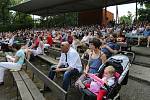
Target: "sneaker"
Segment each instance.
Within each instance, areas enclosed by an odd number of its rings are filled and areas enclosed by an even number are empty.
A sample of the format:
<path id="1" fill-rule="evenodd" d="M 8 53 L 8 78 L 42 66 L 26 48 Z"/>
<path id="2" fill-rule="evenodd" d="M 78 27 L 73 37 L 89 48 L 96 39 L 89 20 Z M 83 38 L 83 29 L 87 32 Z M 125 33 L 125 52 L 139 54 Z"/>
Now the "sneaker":
<path id="1" fill-rule="evenodd" d="M 147 48 L 149 48 L 149 45 L 147 45 Z"/>

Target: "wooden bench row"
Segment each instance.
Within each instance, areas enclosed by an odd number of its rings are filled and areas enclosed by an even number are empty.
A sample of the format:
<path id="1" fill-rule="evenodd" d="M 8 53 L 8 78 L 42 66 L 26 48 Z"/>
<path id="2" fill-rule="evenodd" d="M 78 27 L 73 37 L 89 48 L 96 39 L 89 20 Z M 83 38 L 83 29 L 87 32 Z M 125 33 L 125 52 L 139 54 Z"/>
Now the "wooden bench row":
<path id="1" fill-rule="evenodd" d="M 31 63 L 27 60 L 25 60 L 25 61 L 27 68 L 29 68 L 33 73 L 33 78 L 35 76 L 39 78 L 42 82 L 52 90 L 51 93 L 52 91 L 54 95 L 55 93 L 55 95 L 58 99 L 59 100 L 67 100 L 67 92 L 63 89 L 61 88 L 63 87 L 61 87 L 52 80 L 42 72 L 38 69 Z"/>
<path id="2" fill-rule="evenodd" d="M 15 80 L 16 84 L 18 89 L 16 90 L 19 90 L 20 95 L 22 100 L 45 100 L 45 99 L 42 94 L 41 94 L 39 90 L 33 82 L 23 70 L 22 71 L 14 72 L 12 72 L 14 80 Z M 17 98 L 18 96 L 18 91 L 17 93 Z"/>
<path id="3" fill-rule="evenodd" d="M 19 95 L 20 94 L 22 100 L 45 100 L 44 96 L 41 94 L 39 90 L 33 82 L 25 72 L 24 70 L 19 70 L 21 71 L 11 71 L 14 81 L 13 79 L 13 84 L 16 83 L 17 87 L 17 100 Z M 6 52 L 5 55 L 9 55 L 13 56 L 12 52 Z"/>
<path id="4" fill-rule="evenodd" d="M 12 72 L 14 80 L 15 84 L 16 82 L 17 88 L 17 95 L 18 93 L 17 98 L 20 93 L 20 95 L 22 100 L 45 100 L 45 99 L 31 79 L 25 72 L 26 71 L 20 70 L 22 71 Z M 32 72 L 33 74 L 32 78 L 33 80 L 34 76 L 38 77 L 38 79 L 39 79 L 47 86 L 52 90 L 53 94 L 55 94 L 58 100 L 67 100 L 67 92 L 64 90 L 57 84 L 49 78 L 42 72 L 38 69 L 31 63 L 27 60 L 25 59 L 26 70 L 27 69 L 29 68 Z M 53 59 L 50 59 L 51 63 L 56 64 L 58 63 L 57 60 Z M 50 60 L 48 58 L 46 59 L 46 56 L 42 55 L 38 55 L 41 56 L 43 59 L 48 60 L 46 61 Z M 7 53 L 7 54 L 12 55 L 11 53 Z"/>

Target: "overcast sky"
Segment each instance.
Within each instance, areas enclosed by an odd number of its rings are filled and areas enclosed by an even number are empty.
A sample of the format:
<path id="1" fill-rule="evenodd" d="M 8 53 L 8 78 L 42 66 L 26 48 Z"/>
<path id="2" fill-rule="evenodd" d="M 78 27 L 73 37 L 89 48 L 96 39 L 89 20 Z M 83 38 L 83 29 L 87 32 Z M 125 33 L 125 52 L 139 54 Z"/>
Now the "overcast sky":
<path id="1" fill-rule="evenodd" d="M 132 4 L 119 5 L 118 8 L 118 13 L 119 17 L 124 16 L 122 15 L 127 15 L 128 13 L 126 12 L 130 11 L 133 15 L 135 15 L 136 9 L 136 4 L 134 3 L 130 3 Z M 107 10 L 113 13 L 114 13 L 114 20 L 116 17 L 116 6 L 110 6 L 112 7 L 107 7 Z"/>

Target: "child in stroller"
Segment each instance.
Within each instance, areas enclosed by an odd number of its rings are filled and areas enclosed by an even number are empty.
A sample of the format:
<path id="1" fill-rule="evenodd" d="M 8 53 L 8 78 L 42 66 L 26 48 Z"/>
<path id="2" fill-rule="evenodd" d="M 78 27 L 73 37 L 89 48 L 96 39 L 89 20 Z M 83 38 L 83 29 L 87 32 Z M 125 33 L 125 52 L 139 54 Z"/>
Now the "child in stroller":
<path id="1" fill-rule="evenodd" d="M 91 74 L 88 74 L 86 79 L 85 80 L 85 81 L 82 81 L 82 82 L 85 87 L 84 87 L 80 89 L 82 94 L 83 94 L 82 96 L 82 100 L 96 100 L 97 97 L 97 100 L 108 100 L 108 99 L 112 100 L 116 100 L 115 98 L 119 99 L 120 98 L 119 96 L 119 92 L 121 88 L 121 85 L 126 85 L 128 80 L 129 66 L 131 66 L 130 62 L 128 57 L 124 55 L 119 54 L 114 56 L 113 56 L 108 59 L 107 62 L 100 66 L 99 71 L 99 73 L 98 74 L 94 76 L 94 74 L 91 78 Z M 89 89 L 91 85 L 85 83 L 88 83 L 86 82 L 88 80 L 99 80 L 99 82 L 103 85 L 99 88 L 101 89 L 98 88 L 99 91 L 96 93 L 95 93 Z M 111 85 L 110 86 L 107 82 L 103 81 L 102 80 L 104 74 L 103 74 L 107 68 L 112 70 L 112 72 L 110 76 L 113 77 L 114 77 L 114 83 L 113 80 Z M 115 70 L 114 72 L 109 66 L 113 67 Z M 115 74 L 112 74 L 113 73 Z"/>
<path id="2" fill-rule="evenodd" d="M 87 89 L 96 95 L 97 95 L 97 100 L 102 100 L 103 95 L 106 95 L 104 94 L 106 93 L 105 90 L 102 96 L 102 93 L 98 93 L 101 92 L 101 88 L 105 88 L 104 84 L 110 87 L 111 86 L 114 84 L 115 80 L 114 74 L 115 72 L 115 68 L 114 70 L 113 66 L 108 66 L 104 69 L 104 73 L 102 79 L 101 79 L 94 74 L 89 74 L 87 75 L 91 78 L 91 82 L 90 83 L 86 83 L 85 86 Z"/>
<path id="3" fill-rule="evenodd" d="M 107 94 L 106 93 L 105 88 L 106 90 L 106 88 L 111 86 L 115 83 L 115 79 L 114 74 L 115 74 L 115 70 L 113 66 L 107 66 L 104 70 L 104 72 L 102 78 L 99 78 L 97 75 L 89 73 L 87 76 L 89 79 L 85 80 L 83 83 L 81 82 L 78 84 L 82 87 L 80 88 L 86 89 L 91 92 L 97 96 L 97 100 L 102 100 L 103 95 Z M 105 87 L 106 85 L 107 87 Z"/>

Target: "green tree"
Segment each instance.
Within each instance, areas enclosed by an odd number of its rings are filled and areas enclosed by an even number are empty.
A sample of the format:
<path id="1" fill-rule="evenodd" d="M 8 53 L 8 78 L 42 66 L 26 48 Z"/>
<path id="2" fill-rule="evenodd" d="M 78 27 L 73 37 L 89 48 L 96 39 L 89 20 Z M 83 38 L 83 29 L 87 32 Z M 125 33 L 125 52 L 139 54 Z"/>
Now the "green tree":
<path id="1" fill-rule="evenodd" d="M 6 25 L 8 23 L 9 19 L 9 12 L 8 8 L 10 3 L 10 0 L 0 0 L 0 24 L 2 25 Z"/>
<path id="2" fill-rule="evenodd" d="M 21 2 L 25 0 L 0 0 L 0 31 L 13 31 L 17 29 L 32 28 L 33 26 L 33 21 L 31 16 L 30 15 L 17 12 L 13 12 L 10 10 L 8 8 L 17 4 L 21 3 Z"/>
<path id="3" fill-rule="evenodd" d="M 120 23 L 123 24 L 131 25 L 132 23 L 133 16 L 131 12 L 129 11 L 128 10 L 128 15 L 126 17 L 125 15 L 120 17 Z"/>
<path id="4" fill-rule="evenodd" d="M 33 26 L 33 20 L 31 16 L 31 15 L 26 14 L 18 12 L 15 12 L 17 13 L 13 15 L 15 15 L 13 20 L 12 23 L 15 27 L 13 27 L 19 29 L 32 28 Z"/>
<path id="5" fill-rule="evenodd" d="M 51 16 L 48 16 L 46 20 L 46 17 L 41 17 L 40 22 L 40 26 L 42 27 L 46 27 L 61 26 L 73 26 L 77 25 L 77 20 L 78 14 L 73 12 L 74 13 L 68 13 Z"/>
<path id="6" fill-rule="evenodd" d="M 139 5 L 141 5 L 141 8 L 138 9 L 138 20 L 141 21 L 145 21 L 150 22 L 150 1 L 148 2 L 143 2 Z"/>
<path id="7" fill-rule="evenodd" d="M 24 1 L 27 1 L 25 0 L 0 0 L 0 31 L 13 31 L 18 29 L 33 28 L 34 26 L 34 22 L 31 16 L 31 15 L 18 12 L 15 12 L 8 9 L 8 8 L 18 4 Z M 43 27 L 60 26 L 70 26 L 77 25 L 77 21 L 78 13 L 71 12 L 71 13 L 60 14 L 58 15 L 50 16 L 46 17 L 42 17 L 38 20 L 35 22 L 37 22 L 35 26 L 39 27 Z"/>

